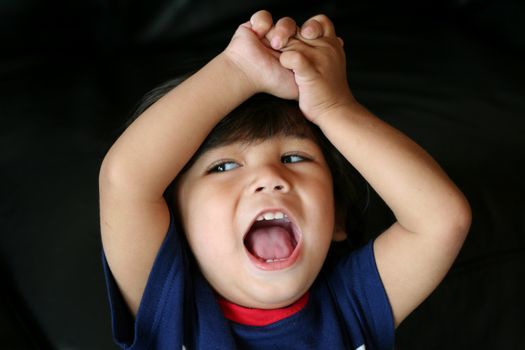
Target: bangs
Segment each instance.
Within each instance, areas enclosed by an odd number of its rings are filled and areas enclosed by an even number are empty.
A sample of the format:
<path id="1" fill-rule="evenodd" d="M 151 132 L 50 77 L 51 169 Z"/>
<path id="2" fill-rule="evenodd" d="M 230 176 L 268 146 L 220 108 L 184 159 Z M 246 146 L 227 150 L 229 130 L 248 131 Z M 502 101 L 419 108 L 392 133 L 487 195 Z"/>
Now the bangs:
<path id="1" fill-rule="evenodd" d="M 215 126 L 190 161 L 186 165 L 185 170 L 189 168 L 201 154 L 209 150 L 220 146 L 224 146 L 236 142 L 250 143 L 257 142 L 279 136 L 291 136 L 311 139 L 318 144 L 321 133 L 317 126 L 306 119 L 300 110 L 296 101 L 285 100 L 266 94 L 258 94 L 249 99 L 232 111 Z"/>
<path id="2" fill-rule="evenodd" d="M 255 142 L 271 138 L 277 136 L 294 136 L 302 138 L 315 138 L 313 129 L 317 127 L 306 119 L 300 110 L 296 101 L 283 100 L 270 95 L 263 94 L 259 94 L 247 100 L 228 115 L 220 122 L 216 126 L 211 132 L 203 144 L 203 147 L 210 148 L 229 144 L 240 141 L 248 143 Z"/>

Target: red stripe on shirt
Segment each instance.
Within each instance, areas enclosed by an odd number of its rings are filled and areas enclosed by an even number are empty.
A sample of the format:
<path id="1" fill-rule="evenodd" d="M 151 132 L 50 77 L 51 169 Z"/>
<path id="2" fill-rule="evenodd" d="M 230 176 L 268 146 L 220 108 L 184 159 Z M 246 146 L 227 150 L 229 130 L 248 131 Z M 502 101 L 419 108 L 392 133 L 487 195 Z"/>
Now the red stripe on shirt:
<path id="1" fill-rule="evenodd" d="M 219 296 L 217 297 L 219 305 L 224 315 L 228 320 L 241 324 L 251 326 L 265 326 L 284 319 L 293 315 L 304 308 L 308 301 L 309 295 L 308 292 L 302 296 L 302 297 L 292 304 L 286 307 L 275 309 L 266 309 L 246 308 L 230 302 Z"/>

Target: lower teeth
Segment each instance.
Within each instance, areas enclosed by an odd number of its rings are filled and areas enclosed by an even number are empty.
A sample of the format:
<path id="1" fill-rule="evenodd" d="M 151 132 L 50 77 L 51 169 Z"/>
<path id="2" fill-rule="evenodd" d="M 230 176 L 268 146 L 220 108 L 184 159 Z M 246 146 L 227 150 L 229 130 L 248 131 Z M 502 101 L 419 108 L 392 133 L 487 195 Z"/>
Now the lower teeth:
<path id="1" fill-rule="evenodd" d="M 269 263 L 279 262 L 287 260 L 286 258 L 281 258 L 283 259 L 268 259 L 264 262 Z"/>

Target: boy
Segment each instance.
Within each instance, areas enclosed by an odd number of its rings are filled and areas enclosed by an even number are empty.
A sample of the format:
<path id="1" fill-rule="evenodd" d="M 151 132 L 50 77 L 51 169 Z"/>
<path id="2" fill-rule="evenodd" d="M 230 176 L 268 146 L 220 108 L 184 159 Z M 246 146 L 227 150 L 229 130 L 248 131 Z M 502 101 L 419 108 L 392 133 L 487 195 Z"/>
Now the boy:
<path id="1" fill-rule="evenodd" d="M 274 24 L 268 11 L 259 11 L 237 30 L 225 51 L 142 113 L 121 136 L 106 155 L 100 171 L 101 227 L 116 340 L 121 346 L 136 349 L 209 348 L 279 348 L 380 349 L 393 347 L 393 330 L 441 281 L 458 253 L 470 225 L 470 209 L 464 197 L 434 161 L 410 139 L 372 115 L 354 99 L 347 84 L 343 44 L 329 19 L 322 15 L 313 17 L 298 28 L 293 20 L 285 17 Z M 270 137 L 227 139 L 207 148 L 200 145 L 211 140 L 225 115 L 259 92 L 285 99 L 297 99 L 305 122 L 316 126 L 335 147 L 354 166 L 390 207 L 398 220 L 371 243 L 341 260 L 334 269 L 323 267 L 331 241 L 347 237 L 334 196 L 345 189 L 334 188 L 333 173 L 315 130 L 298 123 L 299 131 L 269 132 Z M 172 215 L 163 194 L 175 177 L 174 203 Z"/>

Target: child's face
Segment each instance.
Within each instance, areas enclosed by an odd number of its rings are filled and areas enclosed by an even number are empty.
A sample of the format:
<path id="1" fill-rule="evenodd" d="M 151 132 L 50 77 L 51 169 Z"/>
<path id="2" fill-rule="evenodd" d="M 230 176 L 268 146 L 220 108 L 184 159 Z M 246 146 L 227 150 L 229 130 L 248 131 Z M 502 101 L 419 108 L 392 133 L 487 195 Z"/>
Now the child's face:
<path id="1" fill-rule="evenodd" d="M 291 304 L 307 291 L 316 277 L 325 259 L 334 231 L 334 204 L 331 174 L 318 145 L 310 139 L 290 136 L 277 136 L 261 142 L 247 143 L 239 142 L 211 149 L 202 154 L 185 174 L 180 179 L 177 186 L 177 203 L 188 242 L 206 279 L 221 296 L 240 305 L 259 308 L 276 308 Z"/>

